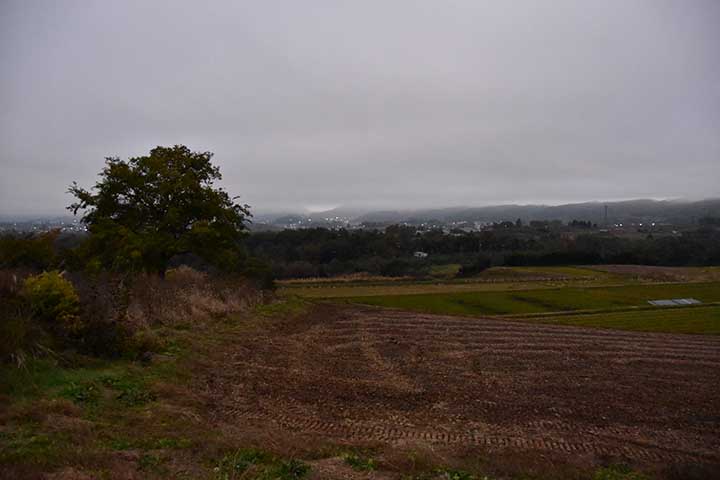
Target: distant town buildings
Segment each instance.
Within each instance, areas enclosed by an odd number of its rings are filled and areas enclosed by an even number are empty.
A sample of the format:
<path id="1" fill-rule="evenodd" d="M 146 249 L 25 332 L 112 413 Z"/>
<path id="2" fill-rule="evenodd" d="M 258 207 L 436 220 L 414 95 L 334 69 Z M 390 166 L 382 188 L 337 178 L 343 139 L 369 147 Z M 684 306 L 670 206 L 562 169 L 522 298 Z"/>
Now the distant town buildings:
<path id="1" fill-rule="evenodd" d="M 16 232 L 23 233 L 44 232 L 54 230 L 58 230 L 62 232 L 87 232 L 87 226 L 74 217 L 67 217 L 49 218 L 13 219 L 0 220 L 0 233 L 9 233 Z"/>

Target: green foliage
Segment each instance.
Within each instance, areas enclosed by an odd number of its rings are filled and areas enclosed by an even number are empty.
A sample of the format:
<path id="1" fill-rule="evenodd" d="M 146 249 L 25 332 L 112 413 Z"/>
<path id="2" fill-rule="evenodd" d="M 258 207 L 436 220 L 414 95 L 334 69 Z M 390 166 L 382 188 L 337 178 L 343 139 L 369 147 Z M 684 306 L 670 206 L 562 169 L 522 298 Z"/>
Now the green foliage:
<path id="1" fill-rule="evenodd" d="M 99 385 L 93 381 L 88 381 L 86 382 L 78 383 L 72 382 L 61 390 L 60 395 L 78 404 L 85 406 L 96 406 L 100 400 L 101 392 Z"/>
<path id="2" fill-rule="evenodd" d="M 27 267 L 42 270 L 50 268 L 56 264 L 58 260 L 54 247 L 54 242 L 58 235 L 58 231 L 54 231 L 35 235 L 26 235 L 22 236 L 9 234 L 0 236 L 0 268 L 4 268 Z"/>
<path id="3" fill-rule="evenodd" d="M 274 300 L 271 303 L 261 304 L 254 308 L 254 312 L 264 317 L 290 317 L 299 315 L 307 311 L 309 303 L 299 297 L 289 296 L 284 298 Z"/>
<path id="4" fill-rule="evenodd" d="M 143 405 L 156 399 L 156 397 L 152 392 L 140 387 L 134 386 L 123 390 L 118 394 L 117 399 L 127 406 L 136 406 Z"/>
<path id="5" fill-rule="evenodd" d="M 484 476 L 478 477 L 465 471 L 447 468 L 440 468 L 432 470 L 433 471 L 414 475 L 404 476 L 402 480 L 491 480 L 490 477 Z"/>
<path id="6" fill-rule="evenodd" d="M 233 478 L 229 475 L 241 474 L 250 468 L 256 465 L 262 465 L 273 460 L 270 455 L 262 451 L 255 449 L 240 449 L 233 453 L 224 457 L 221 461 L 216 469 L 220 473 L 223 478 Z"/>
<path id="7" fill-rule="evenodd" d="M 126 339 L 124 347 L 125 353 L 131 358 L 138 358 L 143 354 L 147 352 L 152 352 L 156 353 L 166 350 L 168 346 L 158 335 L 158 334 L 149 329 L 144 329 L 136 332 L 131 336 Z"/>
<path id="8" fill-rule="evenodd" d="M 144 382 L 135 377 L 125 376 L 103 376 L 100 380 L 103 385 L 117 392 L 115 398 L 120 401 L 123 405 L 131 407 L 143 405 L 156 399 L 156 395 L 152 392 L 148 390 Z"/>
<path id="9" fill-rule="evenodd" d="M 600 313 L 586 313 L 555 315 L 541 315 L 524 317 L 523 320 L 546 323 L 590 327 L 596 327 L 635 331 L 720 335 L 720 305 L 699 305 L 695 306 L 662 308 L 652 307 L 646 307 L 634 309 L 623 309 L 619 311 L 608 311 Z"/>
<path id="10" fill-rule="evenodd" d="M 443 469 L 438 471 L 440 479 L 445 480 L 475 480 L 476 478 L 475 476 L 467 472 L 458 470 L 448 469 Z"/>
<path id="11" fill-rule="evenodd" d="M 0 464 L 26 463 L 42 465 L 51 464 L 58 457 L 61 443 L 63 439 L 50 435 L 36 432 L 31 428 L 21 428 L 14 430 L 4 430 L 0 431 Z"/>
<path id="12" fill-rule="evenodd" d="M 158 472 L 162 470 L 161 467 L 162 460 L 159 456 L 147 453 L 143 453 L 138 460 L 138 465 L 140 470 L 147 471 L 154 471 Z"/>
<path id="13" fill-rule="evenodd" d="M 172 256 L 192 253 L 221 269 L 238 270 L 243 264 L 245 257 L 242 240 L 246 232 L 246 222 L 249 215 L 249 206 L 237 204 L 223 189 L 214 187 L 214 182 L 222 178 L 218 167 L 211 164 L 212 153 L 208 152 L 193 152 L 184 146 L 154 148 L 148 156 L 134 157 L 125 161 L 118 158 L 107 158 L 105 167 L 100 174 L 101 178 L 90 192 L 74 183 L 68 191 L 78 199 L 68 208 L 74 212 L 84 211 L 83 220 L 88 226 L 91 236 L 81 250 L 89 266 L 120 271 L 151 271 L 164 273 Z"/>
<path id="14" fill-rule="evenodd" d="M 0 288 L 0 362 L 10 361 L 18 366 L 22 366 L 32 357 L 45 353 L 52 342 L 45 330 L 41 328 L 40 324 L 32 320 L 29 302 L 14 289 L 6 289 Z"/>
<path id="15" fill-rule="evenodd" d="M 109 446 L 114 450 L 121 450 L 140 449 L 148 450 L 165 449 L 186 449 L 193 445 L 193 441 L 187 438 L 164 437 L 148 439 L 143 436 L 134 436 L 131 438 L 116 438 L 109 442 Z"/>
<path id="16" fill-rule="evenodd" d="M 460 267 L 458 274 L 459 277 L 471 277 L 480 273 L 491 267 L 491 261 L 489 257 L 483 256 L 477 256 L 472 262 L 464 264 Z"/>
<path id="17" fill-rule="evenodd" d="M 316 228 L 267 232 L 255 232 L 246 240 L 250 253 L 271 262 L 277 278 L 303 278 L 335 276 L 360 272 L 397 276 L 419 276 L 437 271 L 422 268 L 426 266 L 460 263 L 466 266 L 465 276 L 474 275 L 478 256 L 490 258 L 493 265 L 542 266 L 608 264 L 686 265 L 720 265 L 720 229 L 683 230 L 681 235 L 658 235 L 654 238 L 641 236 L 617 236 L 587 228 L 587 223 L 567 227 L 578 235 L 571 239 L 565 238 L 561 229 L 552 222 L 542 222 L 544 226 L 518 228 L 512 221 L 478 232 L 428 230 L 409 226 L 389 226 L 383 231 L 369 228 L 354 230 Z M 419 263 L 412 258 L 413 251 L 426 251 L 430 255 Z"/>
<path id="18" fill-rule="evenodd" d="M 242 273 L 244 275 L 253 281 L 254 281 L 258 288 L 269 290 L 274 290 L 276 287 L 272 270 L 269 263 L 264 262 L 257 258 L 252 257 L 248 259 Z"/>
<path id="19" fill-rule="evenodd" d="M 693 297 L 706 303 L 720 301 L 720 283 L 689 283 L 679 284 L 630 285 L 618 287 L 576 287 L 474 292 L 400 295 L 384 295 L 349 298 L 354 302 L 387 307 L 442 314 L 471 315 L 507 314 L 526 315 L 579 310 L 616 310 L 622 308 L 646 308 L 658 315 L 662 315 L 669 311 L 681 311 L 678 309 L 665 310 L 647 306 L 647 301 L 652 299 Z M 716 312 L 707 307 L 707 321 L 700 323 L 701 328 L 717 328 Z M 690 307 L 700 321 L 703 306 Z M 602 326 L 604 315 L 599 315 L 594 320 L 598 326 Z M 672 328 L 671 318 L 663 326 Z M 649 314 L 645 319 L 652 320 L 653 315 Z M 538 316 L 536 321 L 543 321 L 543 317 Z M 626 327 L 633 327 L 628 321 Z"/>
<path id="20" fill-rule="evenodd" d="M 26 348 L 31 344 L 33 336 L 30 331 L 33 324 L 29 319 L 18 316 L 8 317 L 4 315 L 0 321 L 0 361 L 11 361 L 20 365 L 25 362 Z"/>
<path id="21" fill-rule="evenodd" d="M 182 449 L 189 448 L 193 443 L 190 439 L 184 438 L 159 438 L 154 441 L 153 447 L 161 449 Z"/>
<path id="22" fill-rule="evenodd" d="M 271 466 L 261 477 L 264 480 L 297 480 L 305 477 L 310 471 L 310 466 L 299 460 L 295 459 L 281 461 L 275 465 Z"/>
<path id="23" fill-rule="evenodd" d="M 596 471 L 593 477 L 593 480 L 649 480 L 649 477 L 626 466 L 620 465 L 618 466 L 613 466 L 601 468 Z"/>
<path id="24" fill-rule="evenodd" d="M 75 332 L 81 327 L 79 314 L 80 306 L 80 300 L 72 284 L 55 271 L 51 271 L 27 278 L 24 283 L 23 290 L 23 295 L 29 300 L 33 315 L 39 319 L 58 326 L 63 330 L 69 332 Z"/>
<path id="25" fill-rule="evenodd" d="M 215 469 L 216 477 L 220 480 L 228 480 L 238 478 L 254 478 L 260 480 L 298 480 L 305 477 L 310 471 L 310 466 L 296 459 L 284 460 L 257 449 L 241 449 L 223 458 Z M 250 472 L 253 476 L 247 476 Z"/>
<path id="26" fill-rule="evenodd" d="M 373 458 L 369 457 L 363 457 L 357 454 L 353 453 L 346 453 L 342 457 L 345 463 L 355 470 L 360 471 L 374 471 L 377 467 L 377 463 Z"/>

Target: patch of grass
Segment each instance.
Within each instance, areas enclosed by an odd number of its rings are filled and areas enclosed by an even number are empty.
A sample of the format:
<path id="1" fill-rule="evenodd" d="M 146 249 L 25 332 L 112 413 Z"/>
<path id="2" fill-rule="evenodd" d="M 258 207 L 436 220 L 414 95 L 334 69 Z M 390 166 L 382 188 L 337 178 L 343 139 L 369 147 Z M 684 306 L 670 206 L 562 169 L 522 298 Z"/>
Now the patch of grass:
<path id="1" fill-rule="evenodd" d="M 343 461 L 348 465 L 355 470 L 360 471 L 374 471 L 377 467 L 377 462 L 371 457 L 366 457 L 353 453 L 347 453 L 342 455 Z"/>
<path id="2" fill-rule="evenodd" d="M 146 385 L 137 378 L 128 376 L 106 376 L 101 379 L 103 385 L 117 392 L 116 399 L 126 406 L 131 407 L 143 405 L 156 399 L 155 394 L 148 390 Z"/>
<path id="3" fill-rule="evenodd" d="M 686 307 L 668 307 L 664 308 L 650 307 L 639 309 L 626 309 L 619 311 L 612 311 L 597 313 L 581 313 L 565 315 L 549 315 L 527 316 L 522 317 L 522 321 L 542 323 L 636 331 L 720 335 L 720 305 L 699 305 Z"/>
<path id="4" fill-rule="evenodd" d="M 384 295 L 369 297 L 352 297 L 345 299 L 351 302 L 440 314 L 468 315 L 526 314 L 594 309 L 608 309 L 635 306 L 647 306 L 647 300 L 667 298 L 693 297 L 704 302 L 720 301 L 720 282 L 709 283 L 628 285 L 613 287 L 573 287 L 516 291 L 474 292 L 409 295 Z"/>
<path id="5" fill-rule="evenodd" d="M 86 406 L 93 406 L 97 405 L 100 399 L 101 393 L 100 387 L 96 381 L 86 381 L 79 383 L 71 382 L 60 391 L 60 396 L 68 399 L 79 405 Z"/>
<path id="6" fill-rule="evenodd" d="M 650 480 L 649 477 L 626 466 L 612 466 L 608 467 L 604 467 L 597 470 L 592 477 L 593 480 Z"/>
<path id="7" fill-rule="evenodd" d="M 35 429 L 28 426 L 24 426 L 15 430 L 4 431 L 0 431 L 0 464 L 24 463 L 36 465 L 51 465 L 55 463 L 62 454 L 62 448 L 67 440 L 57 435 L 53 435 L 37 432 Z"/>
<path id="8" fill-rule="evenodd" d="M 230 454 L 225 456 L 214 469 L 217 480 L 229 480 L 239 478 L 254 478 L 260 480 L 297 480 L 305 477 L 310 471 L 310 466 L 296 459 L 281 459 L 261 450 L 255 449 L 240 449 Z M 246 477 L 249 472 L 252 476 Z"/>
<path id="9" fill-rule="evenodd" d="M 161 449 L 182 449 L 189 448 L 192 444 L 192 440 L 185 438 L 160 438 L 154 441 L 154 447 Z"/>
<path id="10" fill-rule="evenodd" d="M 261 466 L 272 461 L 272 456 L 260 450 L 254 449 L 240 449 L 235 452 L 224 457 L 219 463 L 215 470 L 219 478 L 224 479 L 229 479 L 233 478 L 237 475 L 242 474 L 251 468 L 257 465 Z"/>
<path id="11" fill-rule="evenodd" d="M 475 476 L 467 472 L 458 470 L 448 469 L 438 470 L 439 479 L 446 480 L 476 480 Z"/>
<path id="12" fill-rule="evenodd" d="M 289 460 L 282 460 L 269 468 L 264 474 L 260 476 L 260 479 L 265 480 L 298 480 L 304 478 L 311 470 L 310 466 L 303 462 L 297 459 L 291 459 Z"/>
<path id="13" fill-rule="evenodd" d="M 415 475 L 401 477 L 405 480 L 491 480 L 491 478 L 486 476 L 478 477 L 468 472 L 460 470 L 443 468 L 433 470 L 433 471 Z"/>
<path id="14" fill-rule="evenodd" d="M 159 473 L 163 471 L 162 465 L 162 460 L 159 456 L 151 454 L 146 453 L 141 455 L 138 461 L 138 466 L 140 470 L 145 471 L 155 472 Z"/>
<path id="15" fill-rule="evenodd" d="M 110 449 L 120 451 L 137 449 L 138 450 L 180 450 L 189 448 L 194 444 L 192 439 L 184 437 L 178 437 L 164 436 L 154 437 L 150 434 L 146 434 L 140 435 L 118 436 L 103 442 L 103 446 Z"/>
<path id="16" fill-rule="evenodd" d="M 33 398 L 49 389 L 65 385 L 70 382 L 78 379 L 79 375 L 66 369 L 59 367 L 54 360 L 45 358 L 46 359 L 38 359 L 28 362 L 23 368 L 5 367 L 0 370 L 0 391 L 13 397 L 20 398 Z"/>
<path id="17" fill-rule="evenodd" d="M 115 439 L 110 441 L 109 445 L 111 449 L 120 451 L 129 450 L 135 448 L 135 444 L 131 440 L 124 438 Z"/>
<path id="18" fill-rule="evenodd" d="M 296 296 L 288 296 L 286 297 L 280 298 L 270 303 L 258 305 L 255 309 L 255 313 L 264 317 L 289 317 L 299 315 L 307 311 L 309 306 L 308 302 Z"/>

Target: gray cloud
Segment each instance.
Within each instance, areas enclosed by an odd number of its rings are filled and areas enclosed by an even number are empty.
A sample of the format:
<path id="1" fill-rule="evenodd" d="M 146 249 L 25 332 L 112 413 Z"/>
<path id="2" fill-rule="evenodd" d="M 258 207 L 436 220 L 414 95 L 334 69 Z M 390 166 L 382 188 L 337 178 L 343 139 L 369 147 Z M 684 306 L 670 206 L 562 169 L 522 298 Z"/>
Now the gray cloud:
<path id="1" fill-rule="evenodd" d="M 506 202 L 545 202 L 642 197 L 717 196 L 720 176 L 720 3 L 714 0 L 512 1 L 284 1 L 244 2 L 136 1 L 4 1 L 0 12 L 0 213 L 59 213 L 69 201 L 64 191 L 72 179 L 90 185 L 107 155 L 142 155 L 155 145 L 182 143 L 195 149 L 214 151 L 223 171 L 226 188 L 260 210 L 302 206 L 350 204 L 382 207 L 417 207 Z"/>

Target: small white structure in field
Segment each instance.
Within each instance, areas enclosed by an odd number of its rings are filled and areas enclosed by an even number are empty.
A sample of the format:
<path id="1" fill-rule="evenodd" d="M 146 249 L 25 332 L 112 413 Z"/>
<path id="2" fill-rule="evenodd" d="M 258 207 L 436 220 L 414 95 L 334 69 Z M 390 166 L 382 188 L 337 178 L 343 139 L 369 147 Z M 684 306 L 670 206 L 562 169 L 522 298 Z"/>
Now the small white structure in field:
<path id="1" fill-rule="evenodd" d="M 677 298 L 679 299 L 653 300 L 647 302 L 654 306 L 668 306 L 689 305 L 693 305 L 703 303 L 693 298 Z"/>
<path id="2" fill-rule="evenodd" d="M 426 258 L 428 257 L 428 253 L 420 251 L 416 251 L 413 255 L 417 258 Z"/>

